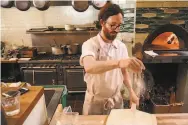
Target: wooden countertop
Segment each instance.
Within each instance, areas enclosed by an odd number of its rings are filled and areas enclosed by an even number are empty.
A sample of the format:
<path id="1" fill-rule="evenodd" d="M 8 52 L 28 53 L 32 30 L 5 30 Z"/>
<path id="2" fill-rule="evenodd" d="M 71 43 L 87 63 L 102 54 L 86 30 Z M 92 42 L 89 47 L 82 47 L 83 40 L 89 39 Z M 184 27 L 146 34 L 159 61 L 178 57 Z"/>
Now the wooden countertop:
<path id="1" fill-rule="evenodd" d="M 17 63 L 17 60 L 7 60 L 1 59 L 1 63 Z"/>
<path id="2" fill-rule="evenodd" d="M 6 117 L 8 124 L 9 125 L 22 125 L 25 120 L 29 115 L 34 107 L 37 103 L 43 94 L 44 92 L 44 88 L 41 86 L 32 86 L 27 88 L 30 89 L 28 90 L 30 91 L 20 96 L 20 113 L 17 115 L 13 116 L 9 117 L 11 116 L 6 116 Z M 9 89 L 10 89 L 10 88 L 4 88 L 2 91 Z M 17 89 L 18 88 L 12 88 L 10 90 Z"/>
<path id="3" fill-rule="evenodd" d="M 188 121 L 188 113 L 174 113 L 172 114 L 155 114 L 157 119 L 157 125 L 187 125 Z M 78 121 L 83 123 L 85 125 L 86 125 L 86 122 L 85 123 L 82 122 L 86 121 L 87 121 L 87 124 L 94 123 L 92 124 L 101 125 L 105 125 L 106 123 L 107 117 L 109 116 L 105 115 L 90 115 L 86 116 L 82 115 L 79 115 L 78 120 Z M 50 123 L 50 125 L 56 125 L 56 122 L 57 118 L 60 114 L 61 111 L 62 113 L 62 106 L 63 105 L 59 104 L 53 117 Z"/>

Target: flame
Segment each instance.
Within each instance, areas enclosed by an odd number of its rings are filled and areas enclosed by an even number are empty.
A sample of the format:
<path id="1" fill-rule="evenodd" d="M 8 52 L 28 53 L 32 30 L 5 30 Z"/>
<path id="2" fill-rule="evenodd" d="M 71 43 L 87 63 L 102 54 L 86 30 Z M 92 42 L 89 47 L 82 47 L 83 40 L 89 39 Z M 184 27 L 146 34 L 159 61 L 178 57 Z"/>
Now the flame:
<path id="1" fill-rule="evenodd" d="M 152 41 L 152 45 L 160 46 L 162 50 L 163 49 L 165 48 L 166 49 L 180 49 L 179 45 L 180 47 L 179 41 L 176 35 L 172 32 L 167 32 L 163 33 L 158 36 Z"/>

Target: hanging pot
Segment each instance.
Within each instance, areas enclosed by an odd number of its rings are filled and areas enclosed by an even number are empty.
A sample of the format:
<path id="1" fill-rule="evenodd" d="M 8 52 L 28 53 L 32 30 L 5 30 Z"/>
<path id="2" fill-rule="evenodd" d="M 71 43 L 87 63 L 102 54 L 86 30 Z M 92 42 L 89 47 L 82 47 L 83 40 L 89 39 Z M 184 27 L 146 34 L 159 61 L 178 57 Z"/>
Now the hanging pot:
<path id="1" fill-rule="evenodd" d="M 87 0 L 82 1 L 78 0 L 72 0 L 72 6 L 75 10 L 79 12 L 83 12 L 87 10 L 89 6 L 89 1 Z"/>
<path id="2" fill-rule="evenodd" d="M 75 44 L 67 45 L 68 53 L 69 54 L 78 54 L 79 50 L 79 44 L 77 43 L 73 43 Z"/>
<path id="3" fill-rule="evenodd" d="M 107 0 L 92 0 L 92 4 L 95 9 L 99 10 L 109 1 Z"/>
<path id="4" fill-rule="evenodd" d="M 33 3 L 34 7 L 35 7 L 39 10 L 43 11 L 48 9 L 50 6 L 50 1 L 46 0 L 33 0 Z"/>
<path id="5" fill-rule="evenodd" d="M 23 1 L 17 0 L 15 0 L 15 7 L 20 10 L 22 11 L 26 11 L 30 8 L 31 4 L 32 3 L 28 0 Z"/>
<path id="6" fill-rule="evenodd" d="M 3 0 L 0 2 L 1 6 L 1 7 L 6 8 L 11 8 L 13 5 L 13 1 L 9 0 Z"/>

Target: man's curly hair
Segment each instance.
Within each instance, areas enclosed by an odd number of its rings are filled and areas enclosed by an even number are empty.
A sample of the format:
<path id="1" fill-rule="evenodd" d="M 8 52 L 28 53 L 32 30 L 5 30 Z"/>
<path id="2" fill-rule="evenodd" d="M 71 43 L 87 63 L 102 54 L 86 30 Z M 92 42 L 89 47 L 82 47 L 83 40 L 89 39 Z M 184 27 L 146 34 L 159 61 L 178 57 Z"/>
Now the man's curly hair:
<path id="1" fill-rule="evenodd" d="M 116 15 L 120 13 L 122 14 L 122 17 L 124 15 L 122 10 L 120 9 L 119 5 L 115 4 L 110 3 L 112 2 L 107 2 L 104 7 L 101 8 L 99 14 L 98 13 L 98 18 L 99 22 L 102 18 L 103 21 L 105 21 L 111 16 Z"/>

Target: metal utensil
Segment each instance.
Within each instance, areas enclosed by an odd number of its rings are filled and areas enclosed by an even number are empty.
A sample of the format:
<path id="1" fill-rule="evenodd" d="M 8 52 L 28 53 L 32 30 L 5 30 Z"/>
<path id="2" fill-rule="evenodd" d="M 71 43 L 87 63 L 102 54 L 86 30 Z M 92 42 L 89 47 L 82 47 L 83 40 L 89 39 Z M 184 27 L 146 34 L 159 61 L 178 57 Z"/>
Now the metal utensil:
<path id="1" fill-rule="evenodd" d="M 8 0 L 3 0 L 0 2 L 1 6 L 1 7 L 6 8 L 11 8 L 13 5 L 14 1 Z"/>
<path id="2" fill-rule="evenodd" d="M 87 10 L 89 7 L 89 1 L 87 0 L 83 1 L 77 0 L 72 0 L 71 3 L 72 1 L 72 6 L 75 10 L 79 12 L 83 12 Z"/>
<path id="3" fill-rule="evenodd" d="M 99 10 L 109 1 L 105 0 L 92 0 L 92 4 L 95 9 Z"/>
<path id="4" fill-rule="evenodd" d="M 16 8 L 20 10 L 21 11 L 26 11 L 30 8 L 31 4 L 31 1 L 27 0 L 24 1 L 16 0 L 14 2 Z"/>
<path id="5" fill-rule="evenodd" d="M 57 55 L 65 54 L 65 51 L 63 50 L 59 47 L 52 47 L 52 54 Z"/>
<path id="6" fill-rule="evenodd" d="M 48 0 L 33 0 L 33 3 L 34 7 L 35 7 L 39 10 L 43 11 L 48 9 L 50 6 L 50 1 Z"/>
<path id="7" fill-rule="evenodd" d="M 49 42 L 50 47 L 54 47 L 50 44 Z"/>

